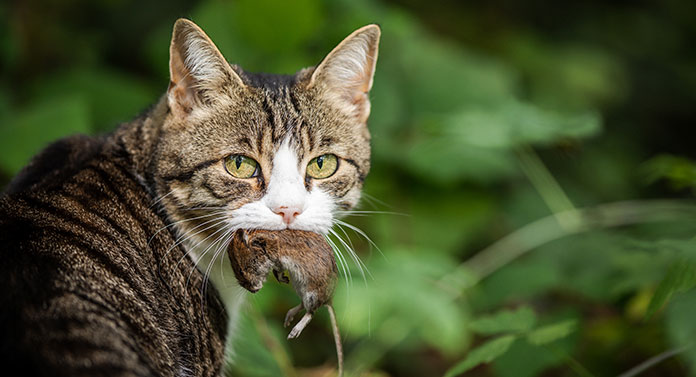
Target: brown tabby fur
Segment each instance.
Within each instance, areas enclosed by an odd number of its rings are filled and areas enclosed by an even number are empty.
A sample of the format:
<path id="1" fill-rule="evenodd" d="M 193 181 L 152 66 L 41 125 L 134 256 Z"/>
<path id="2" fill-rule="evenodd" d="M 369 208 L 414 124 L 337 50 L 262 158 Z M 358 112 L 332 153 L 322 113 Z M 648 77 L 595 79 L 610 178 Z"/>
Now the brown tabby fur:
<path id="1" fill-rule="evenodd" d="M 303 164 L 321 153 L 333 153 L 342 158 L 336 175 L 319 183 L 305 182 L 308 188 L 314 183 L 331 194 L 343 209 L 355 205 L 369 166 L 369 135 L 365 122 L 370 111 L 366 95 L 371 85 L 379 30 L 375 25 L 361 29 L 346 46 L 360 39 L 371 46 L 367 80 L 346 92 L 335 91 L 331 68 L 337 52 L 332 52 L 317 69 L 306 69 L 293 76 L 250 74 L 226 63 L 210 40 L 191 21 L 179 20 L 175 26 L 171 49 L 171 82 L 167 95 L 142 116 L 103 138 L 73 137 L 55 143 L 42 152 L 15 178 L 0 199 L 0 375 L 113 376 L 210 376 L 222 373 L 227 317 L 218 294 L 209 283 L 203 292 L 205 276 L 200 273 L 177 240 L 200 222 L 192 219 L 221 204 L 233 209 L 263 197 L 277 144 L 288 135 Z M 263 173 L 255 180 L 235 180 L 225 172 L 223 159 L 233 153 L 251 156 L 259 162 Z M 217 74 L 200 81 L 192 73 L 186 43 L 197 42 Z M 173 221 L 189 220 L 172 227 Z"/>

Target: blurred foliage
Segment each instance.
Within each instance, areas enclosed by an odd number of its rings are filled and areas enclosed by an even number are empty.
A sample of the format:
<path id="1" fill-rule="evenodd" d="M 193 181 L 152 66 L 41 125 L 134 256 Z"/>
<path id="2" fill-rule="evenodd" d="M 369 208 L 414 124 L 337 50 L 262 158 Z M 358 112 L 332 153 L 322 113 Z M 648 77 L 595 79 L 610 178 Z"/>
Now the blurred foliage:
<path id="1" fill-rule="evenodd" d="M 691 45 L 696 35 L 696 3 L 677 0 L 630 4 L 572 1 L 556 8 L 539 1 L 513 3 L 504 1 L 445 2 L 341 0 L 326 1 L 212 0 L 158 2 L 153 0 L 46 1 L 0 3 L 0 183 L 5 183 L 46 143 L 72 133 L 103 133 L 128 120 L 157 99 L 167 87 L 169 39 L 173 22 L 180 15 L 193 19 L 208 33 L 228 59 L 252 71 L 290 73 L 319 61 L 337 42 L 359 26 L 376 21 L 384 30 L 372 99 L 373 170 L 366 182 L 363 211 L 344 219 L 368 234 L 380 250 L 350 228 L 336 230 L 366 263 L 367 273 L 353 263 L 334 300 L 344 338 L 348 373 L 366 376 L 574 376 L 612 375 L 631 370 L 654 376 L 696 375 L 696 253 L 695 229 L 696 150 L 690 133 L 696 118 L 696 54 Z M 298 301 L 290 288 L 270 283 L 251 300 L 239 325 L 231 376 L 330 376 L 335 357 L 326 313 L 322 310 L 298 340 L 287 342 L 281 325 L 284 312 Z M 664 355 L 670 356 L 654 365 L 645 360 Z"/>

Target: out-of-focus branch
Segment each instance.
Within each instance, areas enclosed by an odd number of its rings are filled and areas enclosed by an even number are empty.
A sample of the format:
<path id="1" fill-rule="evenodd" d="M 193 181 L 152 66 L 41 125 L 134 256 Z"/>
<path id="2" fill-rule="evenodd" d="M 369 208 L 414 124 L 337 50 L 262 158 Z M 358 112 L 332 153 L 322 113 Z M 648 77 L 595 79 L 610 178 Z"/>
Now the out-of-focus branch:
<path id="1" fill-rule="evenodd" d="M 453 274 L 460 274 L 462 269 L 474 274 L 474 281 L 469 281 L 472 285 L 519 257 L 549 242 L 571 235 L 594 230 L 645 223 L 689 219 L 696 220 L 696 205 L 693 201 L 671 200 L 653 200 L 651 201 L 626 201 L 610 203 L 586 208 L 575 209 L 553 214 L 535 221 L 518 229 L 484 249 L 459 266 Z M 578 218 L 577 222 L 561 224 L 559 220 L 559 215 Z"/>

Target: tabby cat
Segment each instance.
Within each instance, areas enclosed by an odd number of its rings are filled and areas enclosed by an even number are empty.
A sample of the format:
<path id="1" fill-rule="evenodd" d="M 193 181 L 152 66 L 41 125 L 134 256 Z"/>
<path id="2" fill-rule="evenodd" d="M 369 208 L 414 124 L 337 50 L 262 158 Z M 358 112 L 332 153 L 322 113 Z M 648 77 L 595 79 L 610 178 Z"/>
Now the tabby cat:
<path id="1" fill-rule="evenodd" d="M 0 202 L 0 375 L 121 376 L 210 376 L 222 374 L 226 339 L 233 336 L 240 306 L 246 294 L 235 281 L 226 250 L 236 229 L 297 229 L 327 234 L 337 213 L 357 205 L 370 164 L 370 138 L 366 123 L 371 108 L 368 98 L 376 63 L 380 30 L 376 25 L 367 25 L 348 36 L 315 67 L 303 69 L 293 75 L 252 74 L 228 63 L 204 32 L 192 22 L 181 18 L 175 23 L 170 50 L 170 85 L 165 95 L 143 115 L 101 138 L 74 136 L 52 144 L 32 160 L 9 185 Z"/>

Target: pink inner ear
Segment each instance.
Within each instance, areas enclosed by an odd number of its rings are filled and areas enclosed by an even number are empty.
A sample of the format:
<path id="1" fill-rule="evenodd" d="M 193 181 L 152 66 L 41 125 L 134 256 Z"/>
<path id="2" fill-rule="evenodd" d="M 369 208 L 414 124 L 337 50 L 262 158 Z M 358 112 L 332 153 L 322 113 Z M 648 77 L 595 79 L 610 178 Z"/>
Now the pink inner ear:
<path id="1" fill-rule="evenodd" d="M 187 114 L 191 112 L 194 104 L 191 94 L 187 88 L 191 83 L 186 81 L 191 81 L 190 77 L 191 73 L 185 65 L 180 52 L 177 48 L 173 48 L 170 54 L 170 82 L 168 90 L 169 104 L 172 111 Z"/>
<path id="2" fill-rule="evenodd" d="M 344 111 L 356 117 L 361 124 L 366 121 L 369 116 L 370 108 L 368 93 L 371 88 L 377 54 L 379 39 L 379 30 L 376 26 L 372 25 L 357 30 L 338 45 L 335 49 L 331 51 L 314 72 L 310 81 L 310 86 L 320 82 L 327 89 L 326 93 L 330 96 L 337 96 L 339 100 L 337 105 L 342 107 Z"/>
<path id="3" fill-rule="evenodd" d="M 170 109 L 183 115 L 190 113 L 198 105 L 211 103 L 225 95 L 230 87 L 244 88 L 243 82 L 230 67 L 225 59 L 210 39 L 198 26 L 187 20 L 179 20 L 175 25 L 170 51 L 170 86 L 168 92 Z"/>
<path id="4" fill-rule="evenodd" d="M 168 92 L 170 108 L 174 111 L 178 111 L 188 115 L 192 110 L 193 105 L 191 96 L 186 89 L 178 85 L 173 82 L 170 82 Z"/>

